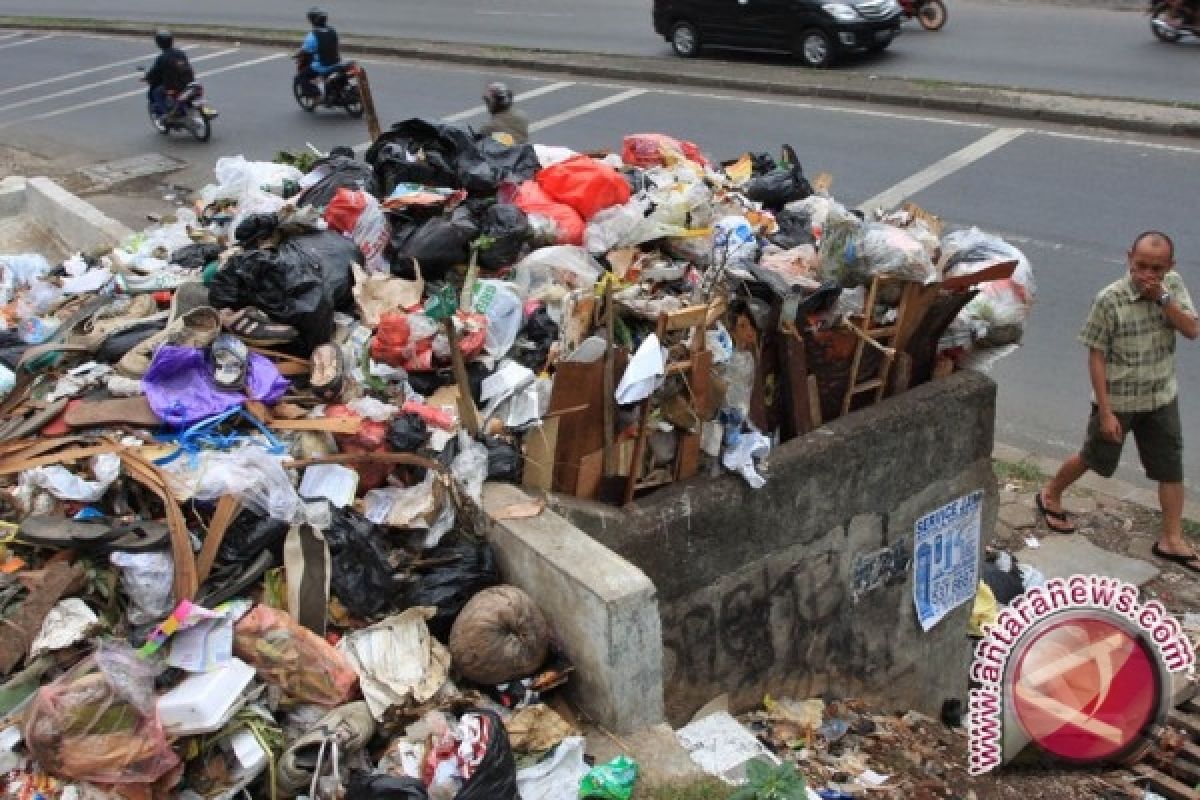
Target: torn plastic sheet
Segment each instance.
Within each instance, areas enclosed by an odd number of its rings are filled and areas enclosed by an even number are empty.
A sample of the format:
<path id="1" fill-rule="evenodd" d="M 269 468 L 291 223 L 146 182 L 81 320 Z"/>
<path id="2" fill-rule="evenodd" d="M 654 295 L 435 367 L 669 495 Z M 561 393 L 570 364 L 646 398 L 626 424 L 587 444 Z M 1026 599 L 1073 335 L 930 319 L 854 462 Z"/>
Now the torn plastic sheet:
<path id="1" fill-rule="evenodd" d="M 21 474 L 19 480 L 20 485 L 46 490 L 57 499 L 87 503 L 98 502 L 120 474 L 120 457 L 112 452 L 95 456 L 91 461 L 92 473 L 96 476 L 96 480 L 88 480 L 59 465 L 34 468 Z"/>
<path id="2" fill-rule="evenodd" d="M 367 628 L 347 634 L 338 645 L 338 649 L 349 659 L 359 677 L 361 690 L 373 717 L 381 722 L 386 711 L 393 706 L 412 706 L 422 704 L 434 697 L 447 680 L 451 658 L 448 650 L 430 634 L 426 622 L 435 612 L 434 608 L 414 607 Z"/>
<path id="3" fill-rule="evenodd" d="M 642 343 L 629 363 L 615 392 L 616 403 L 625 405 L 640 401 L 648 397 L 661 385 L 665 372 L 665 351 L 655 334 L 649 334 Z"/>
<path id="4" fill-rule="evenodd" d="M 71 597 L 62 600 L 50 610 L 32 644 L 29 655 L 31 660 L 50 652 L 60 650 L 84 640 L 99 624 L 99 618 L 80 598 Z"/>

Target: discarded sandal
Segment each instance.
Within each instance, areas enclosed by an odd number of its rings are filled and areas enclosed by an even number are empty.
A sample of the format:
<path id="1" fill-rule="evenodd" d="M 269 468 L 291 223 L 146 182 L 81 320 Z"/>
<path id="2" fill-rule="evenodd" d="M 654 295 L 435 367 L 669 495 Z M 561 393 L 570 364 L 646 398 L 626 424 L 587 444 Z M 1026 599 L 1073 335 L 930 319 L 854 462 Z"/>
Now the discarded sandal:
<path id="1" fill-rule="evenodd" d="M 313 350 L 311 357 L 310 387 L 315 397 L 324 402 L 334 402 L 340 397 L 343 387 L 346 369 L 344 358 L 340 347 L 331 343 L 320 346 Z"/>
<path id="2" fill-rule="evenodd" d="M 277 772 L 280 788 L 288 793 L 295 794 L 309 789 L 321 765 L 323 748 L 334 746 L 343 753 L 352 753 L 363 748 L 375 733 L 375 723 L 365 702 L 357 701 L 331 710 L 310 730 L 298 739 L 284 752 L 279 761 Z"/>
<path id="3" fill-rule="evenodd" d="M 46 548 L 139 552 L 144 552 L 163 549 L 169 546 L 169 529 L 165 523 L 150 521 L 137 521 L 127 524 L 115 524 L 111 519 L 97 520 L 77 520 L 48 515 L 35 515 L 26 518 L 21 524 L 18 533 L 18 538 L 26 543 Z"/>
<path id="4" fill-rule="evenodd" d="M 219 388 L 229 390 L 240 390 L 244 388 L 248 366 L 249 350 L 239 338 L 231 334 L 220 334 L 213 342 L 210 348 L 210 355 L 213 369 L 212 374 L 213 383 Z"/>
<path id="5" fill-rule="evenodd" d="M 270 549 L 262 550 L 252 561 L 220 565 L 214 569 L 199 590 L 195 599 L 196 603 L 207 608 L 212 608 L 244 593 L 259 582 L 264 574 L 275 565 L 275 557 Z"/>
<path id="6" fill-rule="evenodd" d="M 251 346 L 266 347 L 293 342 L 300 334 L 294 327 L 273 321 L 265 312 L 253 307 L 247 307 L 235 311 L 227 309 L 221 311 L 222 324 L 226 330 L 234 334 Z"/>
<path id="7" fill-rule="evenodd" d="M 1176 564 L 1191 572 L 1200 573 L 1200 554 L 1195 553 L 1194 551 L 1188 554 L 1181 554 L 1169 553 L 1161 549 L 1157 542 L 1152 547 L 1152 553 L 1157 557 Z"/>
<path id="8" fill-rule="evenodd" d="M 1063 534 L 1071 534 L 1076 532 L 1077 528 L 1070 521 L 1069 515 L 1064 511 L 1055 511 L 1045 506 L 1040 490 L 1035 496 L 1035 503 L 1047 526 L 1053 532 Z"/>

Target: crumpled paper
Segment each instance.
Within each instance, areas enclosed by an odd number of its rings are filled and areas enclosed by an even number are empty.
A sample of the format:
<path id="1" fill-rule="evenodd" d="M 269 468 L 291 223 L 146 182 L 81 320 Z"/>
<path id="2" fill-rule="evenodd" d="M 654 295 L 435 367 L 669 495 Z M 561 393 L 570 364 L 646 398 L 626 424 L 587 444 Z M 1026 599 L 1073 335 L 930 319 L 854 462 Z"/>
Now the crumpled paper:
<path id="1" fill-rule="evenodd" d="M 99 617 L 78 597 L 70 597 L 62 600 L 50 610 L 32 644 L 30 651 L 30 660 L 47 653 L 63 649 L 83 640 L 99 625 Z"/>
<path id="2" fill-rule="evenodd" d="M 430 635 L 426 622 L 436 613 L 434 608 L 414 607 L 391 616 L 372 626 L 347 634 L 336 647 L 351 663 L 360 680 L 360 687 L 373 717 L 381 722 L 386 711 L 393 706 L 415 706 L 426 702 L 435 696 L 447 680 L 451 659 L 448 649 Z"/>
<path id="3" fill-rule="evenodd" d="M 352 291 L 361 322 L 372 329 L 379 326 L 381 313 L 398 309 L 406 309 L 420 304 L 423 298 L 424 282 L 419 276 L 415 281 L 378 273 L 369 273 L 357 264 L 353 264 L 354 284 Z"/>

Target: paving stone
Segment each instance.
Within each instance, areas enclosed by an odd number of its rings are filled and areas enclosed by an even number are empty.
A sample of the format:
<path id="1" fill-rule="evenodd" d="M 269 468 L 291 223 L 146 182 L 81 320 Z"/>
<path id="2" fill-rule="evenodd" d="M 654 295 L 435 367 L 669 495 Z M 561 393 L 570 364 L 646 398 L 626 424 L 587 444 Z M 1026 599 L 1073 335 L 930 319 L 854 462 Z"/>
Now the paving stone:
<path id="1" fill-rule="evenodd" d="M 1097 510 L 1097 501 L 1091 496 L 1070 492 L 1065 492 L 1062 501 L 1062 506 L 1069 514 L 1089 514 Z"/>
<path id="2" fill-rule="evenodd" d="M 1020 503 L 1011 503 L 1000 506 L 998 513 L 998 520 L 1016 530 L 1035 527 L 1038 523 L 1033 510 Z"/>
<path id="3" fill-rule="evenodd" d="M 1077 574 L 1091 574 L 1109 576 L 1140 586 L 1160 575 L 1160 569 L 1147 561 L 1110 552 L 1099 547 L 1083 536 L 1077 534 L 1068 536 L 1049 536 L 1042 538 L 1039 549 L 1025 548 L 1016 553 L 1018 561 L 1027 563 L 1037 568 L 1046 578 L 1067 577 Z M 1148 554 L 1150 544 L 1145 544 Z"/>

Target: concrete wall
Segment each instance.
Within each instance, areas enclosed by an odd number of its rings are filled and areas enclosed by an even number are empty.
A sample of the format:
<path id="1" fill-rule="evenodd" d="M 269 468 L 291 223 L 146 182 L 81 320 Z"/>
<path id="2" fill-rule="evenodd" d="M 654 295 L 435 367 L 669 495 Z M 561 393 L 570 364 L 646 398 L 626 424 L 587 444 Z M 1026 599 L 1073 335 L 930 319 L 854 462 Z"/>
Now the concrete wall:
<path id="1" fill-rule="evenodd" d="M 985 491 L 982 540 L 989 540 L 997 509 L 995 481 L 990 465 L 996 385 L 976 373 L 960 373 L 831 423 L 772 452 L 767 487 L 752 491 L 739 477 L 699 478 L 652 495 L 625 511 L 557 497 L 560 512 L 643 570 L 657 587 L 662 620 L 667 718 L 679 725 L 712 696 L 728 691 L 736 708 L 757 706 L 765 693 L 801 698 L 828 692 L 836 697 L 865 696 L 886 707 L 938 712 L 945 697 L 965 698 L 965 674 L 971 651 L 964 636 L 969 602 L 923 634 L 914 614 L 910 560 L 915 519 L 978 488 Z M 884 566 L 870 587 L 863 566 Z"/>
<path id="2" fill-rule="evenodd" d="M 18 176 L 7 176 L 0 184 L 0 221 L 20 220 L 20 224 L 38 228 L 68 252 L 92 253 L 109 251 L 132 233 L 127 227 L 104 214 L 86 201 L 63 189 L 51 180 L 44 177 L 25 178 Z"/>
<path id="3" fill-rule="evenodd" d="M 545 612 L 576 668 L 568 684 L 568 695 L 589 717 L 617 733 L 632 732 L 663 721 L 662 635 L 655 587 L 642 571 L 548 509 L 532 518 L 502 520 L 504 508 L 531 500 L 518 487 L 491 482 L 485 485 L 482 514 L 477 514 L 476 527 L 492 543 L 504 580 L 527 591 Z"/>

